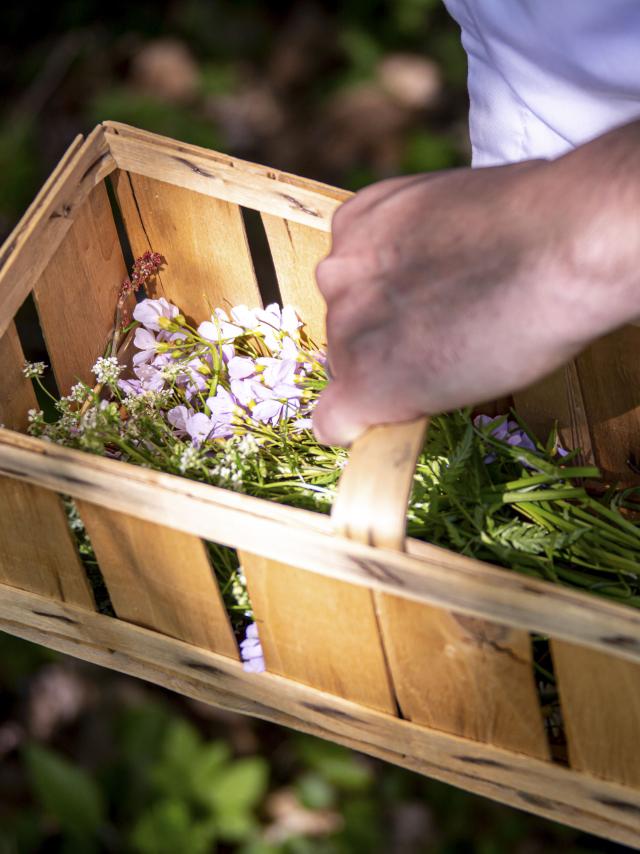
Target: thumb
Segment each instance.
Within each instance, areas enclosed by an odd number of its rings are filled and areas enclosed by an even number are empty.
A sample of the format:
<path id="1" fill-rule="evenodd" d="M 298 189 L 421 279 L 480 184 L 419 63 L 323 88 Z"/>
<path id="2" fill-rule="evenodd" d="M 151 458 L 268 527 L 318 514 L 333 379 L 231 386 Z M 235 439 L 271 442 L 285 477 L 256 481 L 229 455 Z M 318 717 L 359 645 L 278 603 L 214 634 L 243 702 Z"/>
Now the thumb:
<path id="1" fill-rule="evenodd" d="M 313 413 L 313 429 L 316 437 L 320 443 L 328 445 L 349 446 L 360 436 L 369 425 L 359 412 L 353 395 L 340 382 L 334 381 L 329 384 L 320 397 Z"/>

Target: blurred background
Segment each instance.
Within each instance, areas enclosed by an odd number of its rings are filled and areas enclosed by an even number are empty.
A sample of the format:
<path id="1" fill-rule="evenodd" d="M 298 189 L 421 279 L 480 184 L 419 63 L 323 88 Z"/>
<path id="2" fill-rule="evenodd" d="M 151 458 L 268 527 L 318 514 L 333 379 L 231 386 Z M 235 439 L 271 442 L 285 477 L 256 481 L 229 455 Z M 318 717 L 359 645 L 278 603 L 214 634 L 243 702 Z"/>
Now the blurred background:
<path id="1" fill-rule="evenodd" d="M 399 174 L 455 167 L 468 162 L 466 64 L 457 29 L 439 0 L 358 0 L 259 3 L 255 0 L 189 0 L 101 4 L 94 0 L 60 0 L 47 6 L 24 0 L 6 5 L 0 15 L 0 235 L 5 237 L 74 136 L 109 118 L 355 190 L 371 182 Z M 540 852 L 620 852 L 626 849 L 492 803 L 332 745 L 260 722 L 223 712 L 0 634 L 0 854 L 123 852 L 143 854 L 207 854 L 214 851 L 247 854 L 455 854 L 536 854 Z"/>

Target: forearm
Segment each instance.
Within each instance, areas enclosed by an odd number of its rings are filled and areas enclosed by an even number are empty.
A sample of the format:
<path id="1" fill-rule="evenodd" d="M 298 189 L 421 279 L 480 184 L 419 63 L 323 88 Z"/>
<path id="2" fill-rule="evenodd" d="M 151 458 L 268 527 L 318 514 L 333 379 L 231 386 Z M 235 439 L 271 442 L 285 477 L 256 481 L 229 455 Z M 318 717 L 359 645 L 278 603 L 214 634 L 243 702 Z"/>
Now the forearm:
<path id="1" fill-rule="evenodd" d="M 567 274 L 562 283 L 563 293 L 553 292 L 557 282 L 548 281 L 549 298 L 560 302 L 566 310 L 565 334 L 576 337 L 577 343 L 584 343 L 640 316 L 640 121 L 636 121 L 606 134 L 547 164 L 541 175 L 541 189 L 571 225 L 568 240 L 563 233 L 558 247 L 563 256 Z"/>

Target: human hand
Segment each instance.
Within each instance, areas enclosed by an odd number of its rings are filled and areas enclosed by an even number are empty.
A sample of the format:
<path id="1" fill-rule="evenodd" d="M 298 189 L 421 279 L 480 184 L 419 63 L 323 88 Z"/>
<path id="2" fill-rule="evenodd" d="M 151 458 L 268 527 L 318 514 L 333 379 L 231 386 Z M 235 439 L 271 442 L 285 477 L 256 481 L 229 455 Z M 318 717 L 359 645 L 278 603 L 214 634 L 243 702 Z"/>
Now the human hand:
<path id="1" fill-rule="evenodd" d="M 327 302 L 328 353 L 333 380 L 322 395 L 314 414 L 314 429 L 321 442 L 348 445 L 370 425 L 402 421 L 492 399 L 525 387 L 570 359 L 593 338 L 640 312 L 640 304 L 620 306 L 623 288 L 631 285 L 621 258 L 604 262 L 597 248 L 616 232 L 616 217 L 606 207 L 605 193 L 596 200 L 584 173 L 591 168 L 574 153 L 554 162 L 538 161 L 474 170 L 468 169 L 399 178 L 370 186 L 342 206 L 334 216 L 332 252 L 317 268 L 318 284 Z"/>

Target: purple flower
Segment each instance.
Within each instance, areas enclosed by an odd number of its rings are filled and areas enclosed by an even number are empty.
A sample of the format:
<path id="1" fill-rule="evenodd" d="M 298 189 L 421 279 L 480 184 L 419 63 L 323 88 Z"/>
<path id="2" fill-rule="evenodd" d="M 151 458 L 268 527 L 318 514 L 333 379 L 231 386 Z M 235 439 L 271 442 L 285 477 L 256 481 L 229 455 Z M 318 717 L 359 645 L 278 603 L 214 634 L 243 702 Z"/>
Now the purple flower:
<path id="1" fill-rule="evenodd" d="M 266 346 L 272 351 L 280 350 L 282 340 L 285 335 L 295 340 L 299 337 L 299 329 L 302 325 L 294 309 L 289 305 L 281 309 L 277 303 L 272 303 L 265 308 L 256 310 L 255 314 L 258 321 L 257 330 L 263 335 Z"/>
<path id="2" fill-rule="evenodd" d="M 253 622 L 247 628 L 245 634 L 245 639 L 239 644 L 241 656 L 243 663 L 243 669 L 247 672 L 258 673 L 266 671 L 266 666 L 263 652 L 258 635 L 257 623 Z"/>
<path id="3" fill-rule="evenodd" d="M 233 307 L 230 312 L 232 321 L 247 330 L 253 330 L 257 327 L 258 323 L 256 315 L 256 309 L 250 309 L 245 305 L 243 304 Z"/>
<path id="4" fill-rule="evenodd" d="M 160 370 L 150 365 L 143 364 L 134 368 L 134 372 L 140 381 L 142 390 L 147 391 L 160 391 L 164 386 L 164 379 Z"/>
<path id="5" fill-rule="evenodd" d="M 157 346 L 159 342 L 153 334 L 147 329 L 143 327 L 138 327 L 135 332 L 133 344 L 137 347 L 140 352 L 136 353 L 133 357 L 133 364 L 136 365 L 147 363 L 153 359 L 157 351 Z"/>
<path id="6" fill-rule="evenodd" d="M 233 418 L 237 405 L 232 395 L 225 389 L 219 385 L 216 390 L 215 396 L 211 396 L 207 399 L 206 403 L 211 413 L 211 417 L 214 423 L 214 430 L 216 436 L 231 435 L 233 431 Z"/>
<path id="7" fill-rule="evenodd" d="M 265 357 L 257 360 L 260 365 L 264 367 L 263 380 L 266 386 L 275 391 L 276 388 L 283 388 L 285 391 L 277 396 L 281 397 L 287 397 L 300 396 L 302 391 L 295 386 L 295 377 L 298 364 L 295 360 L 288 360 L 269 358 Z M 291 393 L 294 388 L 297 394 Z"/>
<path id="8" fill-rule="evenodd" d="M 138 379 L 118 379 L 118 387 L 128 396 L 139 395 L 143 390 L 141 381 Z"/>
<path id="9" fill-rule="evenodd" d="M 302 417 L 297 419 L 293 422 L 292 426 L 295 432 L 301 432 L 304 430 L 312 430 L 312 418 L 308 417 Z"/>
<path id="10" fill-rule="evenodd" d="M 161 317 L 172 319 L 179 314 L 179 309 L 162 297 L 156 300 L 150 299 L 146 299 L 137 304 L 133 312 L 133 318 L 142 324 L 147 330 L 160 331 L 158 320 Z"/>
<path id="11" fill-rule="evenodd" d="M 490 427 L 490 435 L 497 440 L 514 447 L 520 447 L 529 451 L 536 452 L 536 448 L 535 444 L 526 432 L 513 420 L 503 420 L 485 415 L 478 415 L 473 422 L 476 427 L 480 429 Z M 495 461 L 498 456 L 494 453 L 489 453 L 484 459 L 484 464 L 489 464 Z M 533 468 L 524 458 L 519 458 L 519 461 L 528 468 Z"/>
<path id="12" fill-rule="evenodd" d="M 249 408 L 255 404 L 260 389 L 264 388 L 260 382 L 252 378 L 248 378 L 243 380 L 231 380 L 230 384 L 232 393 L 239 405 L 244 407 Z"/>
<path id="13" fill-rule="evenodd" d="M 299 410 L 300 406 L 299 400 L 294 398 L 290 399 L 279 399 L 275 397 L 265 397 L 257 402 L 252 409 L 252 416 L 257 420 L 275 426 L 283 420 L 295 416 Z"/>
<path id="14" fill-rule="evenodd" d="M 187 420 L 192 412 L 185 405 L 180 405 L 170 409 L 167 413 L 167 419 L 171 425 L 175 427 L 178 432 L 183 433 L 187 433 Z"/>
<path id="15" fill-rule="evenodd" d="M 229 379 L 232 381 L 237 380 L 242 380 L 255 375 L 256 371 L 256 365 L 250 358 L 235 356 L 230 359 L 227 366 L 228 368 Z"/>
<path id="16" fill-rule="evenodd" d="M 215 425 L 214 421 L 210 417 L 203 413 L 194 413 L 185 418 L 185 427 L 186 431 L 191 438 L 194 446 L 198 448 L 205 441 L 210 437 Z"/>
<path id="17" fill-rule="evenodd" d="M 231 322 L 228 316 L 224 310 L 220 308 L 216 308 L 212 316 L 211 321 L 206 321 L 200 324 L 197 331 L 200 336 L 212 342 L 228 342 L 233 340 L 244 333 L 244 329 L 240 326 Z"/>

